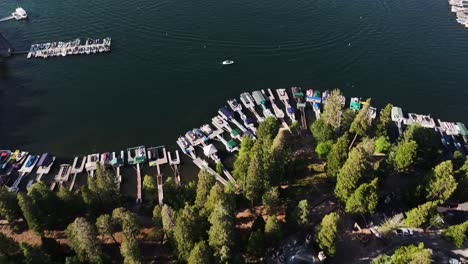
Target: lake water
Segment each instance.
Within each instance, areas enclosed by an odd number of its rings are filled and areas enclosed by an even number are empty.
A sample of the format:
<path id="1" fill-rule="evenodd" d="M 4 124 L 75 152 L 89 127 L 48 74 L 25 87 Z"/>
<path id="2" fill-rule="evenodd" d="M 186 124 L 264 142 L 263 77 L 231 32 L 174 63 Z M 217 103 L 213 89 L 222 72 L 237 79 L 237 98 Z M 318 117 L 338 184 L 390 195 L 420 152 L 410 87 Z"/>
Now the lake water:
<path id="1" fill-rule="evenodd" d="M 133 1 L 113 0 L 91 0 L 0 1 L 0 17 L 7 16 L 19 4 L 29 13 L 29 20 L 0 22 L 0 31 L 18 51 L 28 50 L 30 44 L 90 37 L 99 38 L 110 36 L 113 40 L 112 52 L 108 54 L 27 60 L 24 55 L 16 55 L 0 64 L 0 136 L 2 148 L 21 148 L 36 152 L 48 151 L 65 158 L 78 154 L 116 150 L 138 145 L 167 145 L 174 148 L 177 136 L 190 128 L 208 122 L 227 99 L 255 89 L 300 86 L 323 90 L 338 87 L 348 96 L 372 97 L 377 107 L 389 101 L 407 111 L 428 114 L 452 121 L 467 121 L 468 76 L 465 65 L 468 61 L 468 30 L 456 23 L 446 1 L 400 0 L 394 1 L 372 0 L 345 1 L 321 0 L 239 1 L 137 0 Z M 236 60 L 234 65 L 224 67 L 219 63 L 226 59 Z"/>

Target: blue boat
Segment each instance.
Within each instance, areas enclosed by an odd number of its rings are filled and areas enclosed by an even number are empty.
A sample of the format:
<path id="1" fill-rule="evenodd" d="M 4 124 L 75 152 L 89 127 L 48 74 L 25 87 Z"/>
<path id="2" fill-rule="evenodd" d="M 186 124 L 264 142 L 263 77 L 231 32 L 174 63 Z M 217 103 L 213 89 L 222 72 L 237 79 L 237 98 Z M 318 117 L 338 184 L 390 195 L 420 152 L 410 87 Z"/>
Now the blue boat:
<path id="1" fill-rule="evenodd" d="M 37 156 L 35 155 L 31 155 L 27 158 L 29 159 L 26 161 L 25 167 L 28 168 L 34 165 L 35 161 Z"/>

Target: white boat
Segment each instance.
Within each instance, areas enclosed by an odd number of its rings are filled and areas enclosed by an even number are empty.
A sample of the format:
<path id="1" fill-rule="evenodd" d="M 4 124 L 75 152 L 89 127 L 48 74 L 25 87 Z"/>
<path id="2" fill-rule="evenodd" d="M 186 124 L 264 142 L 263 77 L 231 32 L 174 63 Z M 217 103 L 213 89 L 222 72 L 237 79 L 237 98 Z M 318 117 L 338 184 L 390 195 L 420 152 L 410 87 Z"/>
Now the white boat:
<path id="1" fill-rule="evenodd" d="M 19 7 L 17 8 L 16 8 L 15 12 L 12 13 L 12 16 L 17 20 L 25 19 L 27 18 L 27 14 L 25 10 L 23 8 Z"/>
<path id="2" fill-rule="evenodd" d="M 226 60 L 222 62 L 222 65 L 229 65 L 234 64 L 234 61 L 232 60 Z"/>

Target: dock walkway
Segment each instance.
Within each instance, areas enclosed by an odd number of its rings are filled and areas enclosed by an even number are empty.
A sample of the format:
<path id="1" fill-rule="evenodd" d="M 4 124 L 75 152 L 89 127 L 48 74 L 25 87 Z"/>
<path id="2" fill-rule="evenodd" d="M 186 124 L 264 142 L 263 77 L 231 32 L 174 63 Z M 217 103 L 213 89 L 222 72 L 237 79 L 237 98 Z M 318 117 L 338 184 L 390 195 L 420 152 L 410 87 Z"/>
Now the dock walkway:
<path id="1" fill-rule="evenodd" d="M 216 180 L 218 180 L 221 184 L 226 185 L 227 183 L 228 182 L 215 171 L 211 168 L 209 166 L 207 162 L 199 158 L 197 158 L 193 160 L 193 163 L 202 170 L 206 170 L 206 171 L 214 176 L 215 176 Z"/>

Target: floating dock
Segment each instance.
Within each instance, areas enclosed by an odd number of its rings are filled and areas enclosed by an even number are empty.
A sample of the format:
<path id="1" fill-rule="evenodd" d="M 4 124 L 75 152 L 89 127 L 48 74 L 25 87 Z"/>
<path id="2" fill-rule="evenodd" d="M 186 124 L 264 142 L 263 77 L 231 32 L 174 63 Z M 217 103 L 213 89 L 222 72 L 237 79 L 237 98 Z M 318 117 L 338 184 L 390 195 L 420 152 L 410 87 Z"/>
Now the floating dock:
<path id="1" fill-rule="evenodd" d="M 304 93 L 303 93 L 301 88 L 299 87 L 292 87 L 291 89 L 293 97 L 296 101 L 297 102 L 296 106 L 299 111 L 300 109 L 301 115 L 301 127 L 303 130 L 307 130 L 307 123 L 305 113 L 306 104 L 307 103 L 303 102 Z"/>
<path id="2" fill-rule="evenodd" d="M 221 107 L 218 111 L 219 116 L 220 116 L 225 120 L 232 123 L 233 124 L 239 128 L 242 133 L 250 136 L 254 138 L 255 138 L 254 133 L 248 129 L 235 119 L 234 112 L 233 112 L 226 107 L 224 106 L 225 107 Z"/>
<path id="3" fill-rule="evenodd" d="M 174 173 L 174 179 L 177 187 L 181 185 L 180 172 L 180 167 L 181 163 L 178 150 L 176 150 L 174 156 L 172 156 L 171 152 L 167 151 L 167 153 L 169 164 Z"/>
<path id="4" fill-rule="evenodd" d="M 282 110 L 276 105 L 275 100 L 276 100 L 275 97 L 270 88 L 267 89 L 268 95 L 263 89 L 262 92 L 267 99 L 269 100 L 275 115 L 278 120 L 280 120 L 280 121 L 284 128 L 285 128 L 289 130 L 289 127 L 285 121 L 285 114 L 283 110 Z"/>
<path id="5" fill-rule="evenodd" d="M 212 123 L 216 128 L 225 130 L 226 132 L 230 133 L 231 137 L 231 138 L 235 139 L 242 140 L 242 136 L 240 131 L 236 129 L 234 129 L 228 124 L 226 120 L 225 120 L 220 116 L 219 115 L 212 118 Z"/>
<path id="6" fill-rule="evenodd" d="M 182 152 L 188 156 L 192 159 L 193 159 L 197 158 L 194 147 L 190 143 L 184 136 L 180 136 L 177 141 L 177 145 L 181 148 Z"/>
<path id="7" fill-rule="evenodd" d="M 125 165 L 125 157 L 124 152 L 122 149 L 119 156 L 116 152 L 112 152 L 111 166 L 112 166 L 116 173 L 116 183 L 117 183 L 119 188 L 122 181 L 122 177 L 120 173 L 120 168 Z"/>
<path id="8" fill-rule="evenodd" d="M 244 126 L 251 130 L 254 134 L 256 133 L 256 129 L 255 124 L 253 119 L 248 117 L 243 113 L 242 109 L 242 105 L 238 103 L 236 99 L 228 99 L 227 102 L 231 109 L 239 114 L 240 117 L 244 124 Z"/>
<path id="9" fill-rule="evenodd" d="M 429 116 L 431 115 L 423 115 L 412 113 L 408 113 L 408 118 L 404 120 L 404 122 L 406 125 L 417 124 L 421 125 L 422 127 L 429 128 L 434 128 L 436 125 L 434 119 Z"/>
<path id="10" fill-rule="evenodd" d="M 49 155 L 51 154 L 45 153 L 43 154 L 42 154 L 37 164 L 37 168 L 38 167 L 36 174 L 37 173 L 36 181 L 41 181 L 42 176 L 48 174 L 56 158 L 56 157 Z"/>
<path id="11" fill-rule="evenodd" d="M 29 155 L 22 167 L 18 170 L 19 174 L 18 178 L 15 181 L 9 190 L 13 191 L 14 192 L 18 192 L 18 187 L 23 177 L 27 176 L 30 172 L 31 173 L 38 161 L 40 157 L 39 155 Z"/>
<path id="12" fill-rule="evenodd" d="M 76 180 L 77 175 L 83 172 L 86 162 L 87 158 L 85 155 L 84 158 L 83 156 L 80 164 L 79 161 L 79 157 L 75 157 L 71 169 L 70 173 L 73 174 L 71 184 L 69 188 L 69 191 L 72 191 Z"/>
<path id="13" fill-rule="evenodd" d="M 110 52 L 111 48 L 111 38 L 107 37 L 103 39 L 95 39 L 87 38 L 84 42 L 78 38 L 72 41 L 64 42 L 60 41 L 58 42 L 54 42 L 38 44 L 33 44 L 30 48 L 26 58 L 43 58 L 64 56 L 73 55 L 80 55 L 100 53 L 106 52 Z"/>
<path id="14" fill-rule="evenodd" d="M 263 114 L 265 118 L 272 117 L 276 119 L 276 116 L 272 113 L 270 109 L 267 108 L 266 104 L 266 100 L 262 92 L 258 91 L 253 91 L 252 94 L 252 96 L 257 105 L 259 105 L 262 109 Z"/>
<path id="15" fill-rule="evenodd" d="M 285 107 L 286 112 L 292 123 L 296 121 L 295 113 L 295 109 L 290 105 L 289 101 L 289 97 L 287 93 L 286 89 L 281 88 L 276 90 L 278 97 L 283 103 Z"/>
<path id="16" fill-rule="evenodd" d="M 247 109 L 249 109 L 256 118 L 259 124 L 260 123 L 264 121 L 264 118 L 262 117 L 257 113 L 255 109 L 255 105 L 254 100 L 250 94 L 250 93 L 245 92 L 240 95 L 240 99 L 241 101 Z"/>
<path id="17" fill-rule="evenodd" d="M 85 169 L 87 172 L 88 176 L 94 177 L 94 174 L 97 168 L 97 162 L 99 162 L 99 153 L 95 153 L 97 154 L 90 154 L 88 155 L 86 160 Z"/>
<path id="18" fill-rule="evenodd" d="M 51 186 L 50 189 L 53 190 L 58 183 L 59 187 L 63 185 L 63 183 L 68 181 L 69 179 L 70 174 L 72 170 L 72 166 L 71 166 L 68 164 L 62 164 L 61 166 L 60 164 L 60 169 L 57 175 L 55 176 L 54 181 Z"/>

